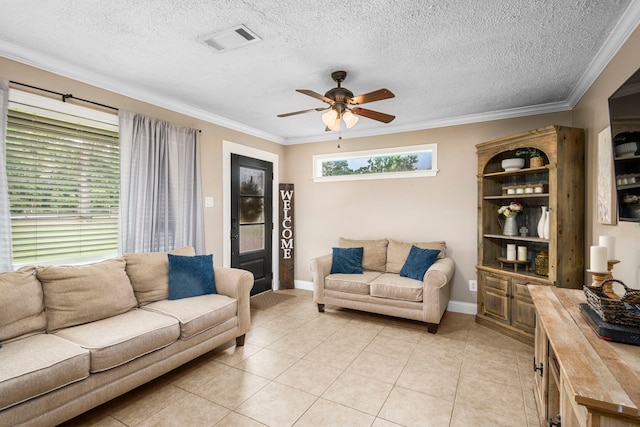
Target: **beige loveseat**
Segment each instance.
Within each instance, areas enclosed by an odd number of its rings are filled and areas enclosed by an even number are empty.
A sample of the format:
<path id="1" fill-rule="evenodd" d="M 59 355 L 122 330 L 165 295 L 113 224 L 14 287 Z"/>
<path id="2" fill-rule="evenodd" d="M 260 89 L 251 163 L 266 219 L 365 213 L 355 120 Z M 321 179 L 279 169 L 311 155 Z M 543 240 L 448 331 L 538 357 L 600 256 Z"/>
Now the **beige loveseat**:
<path id="1" fill-rule="evenodd" d="M 215 267 L 214 278 L 217 293 L 169 300 L 168 257 L 167 253 L 129 254 L 98 263 L 79 266 L 28 267 L 0 274 L 0 417 L 0 426 L 51 426 L 65 421 L 151 380 L 233 339 L 241 346 L 250 322 L 249 292 L 253 284 L 253 274 L 243 270 Z M 168 253 L 183 256 L 194 256 L 193 248 L 185 247 Z"/>
<path id="2" fill-rule="evenodd" d="M 314 289 L 314 302 L 318 304 L 319 311 L 323 312 L 326 304 L 358 310 L 426 322 L 428 331 L 435 334 L 448 304 L 450 296 L 450 284 L 455 268 L 453 260 L 446 256 L 446 245 L 444 241 L 432 242 L 401 242 L 390 239 L 364 240 L 355 240 L 340 238 L 339 248 L 363 248 L 362 265 L 362 274 L 331 274 L 333 254 L 324 255 L 311 260 L 310 267 L 313 275 Z M 424 249 L 440 250 L 436 260 L 428 269 L 421 280 L 400 276 L 412 246 Z"/>

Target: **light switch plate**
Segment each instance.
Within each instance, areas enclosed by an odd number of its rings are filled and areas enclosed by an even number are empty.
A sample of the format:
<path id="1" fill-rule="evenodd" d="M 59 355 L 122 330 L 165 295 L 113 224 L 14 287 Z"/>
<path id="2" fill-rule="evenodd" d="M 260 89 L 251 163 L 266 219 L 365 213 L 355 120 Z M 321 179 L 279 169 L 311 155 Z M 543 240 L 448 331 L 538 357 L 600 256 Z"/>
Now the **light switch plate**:
<path id="1" fill-rule="evenodd" d="M 210 208 L 214 207 L 214 198 L 212 197 L 205 197 L 205 207 Z"/>

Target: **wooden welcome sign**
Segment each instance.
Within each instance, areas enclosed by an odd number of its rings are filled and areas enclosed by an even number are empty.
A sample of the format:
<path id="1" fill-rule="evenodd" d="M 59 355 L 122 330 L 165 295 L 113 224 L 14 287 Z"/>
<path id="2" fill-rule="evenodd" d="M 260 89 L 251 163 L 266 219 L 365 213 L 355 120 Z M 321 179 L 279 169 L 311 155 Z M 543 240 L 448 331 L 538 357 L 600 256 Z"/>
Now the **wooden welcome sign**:
<path id="1" fill-rule="evenodd" d="M 279 217 L 280 223 L 279 248 L 279 289 L 294 289 L 294 188 L 294 184 L 279 184 Z"/>

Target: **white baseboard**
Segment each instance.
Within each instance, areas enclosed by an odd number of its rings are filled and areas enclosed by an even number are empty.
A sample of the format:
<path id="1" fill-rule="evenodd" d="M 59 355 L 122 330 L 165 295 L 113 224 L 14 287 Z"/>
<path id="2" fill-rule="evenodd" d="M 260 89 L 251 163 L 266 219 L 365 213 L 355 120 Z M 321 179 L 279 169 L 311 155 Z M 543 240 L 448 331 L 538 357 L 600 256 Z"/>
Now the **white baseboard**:
<path id="1" fill-rule="evenodd" d="M 308 281 L 294 280 L 294 288 L 296 289 L 300 289 L 312 291 L 314 290 L 313 282 Z"/>
<path id="2" fill-rule="evenodd" d="M 477 314 L 477 305 L 474 303 L 463 302 L 457 301 L 449 301 L 447 309 L 448 311 L 460 313 L 473 315 Z M 313 291 L 313 282 L 307 281 L 298 280 L 294 280 L 294 288 L 306 290 Z"/>

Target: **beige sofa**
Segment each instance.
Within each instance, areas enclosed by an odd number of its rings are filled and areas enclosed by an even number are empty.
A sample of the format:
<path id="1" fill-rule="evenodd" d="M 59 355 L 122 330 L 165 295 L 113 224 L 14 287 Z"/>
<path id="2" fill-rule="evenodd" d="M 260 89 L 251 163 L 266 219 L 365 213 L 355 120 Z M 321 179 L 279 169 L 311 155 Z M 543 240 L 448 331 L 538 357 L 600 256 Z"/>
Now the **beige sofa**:
<path id="1" fill-rule="evenodd" d="M 311 260 L 310 267 L 313 275 L 314 289 L 314 300 L 320 312 L 324 312 L 325 304 L 425 322 L 429 332 L 436 333 L 441 319 L 447 307 L 450 296 L 450 285 L 455 269 L 454 261 L 446 255 L 446 245 L 444 241 L 432 242 L 401 242 L 390 239 L 366 240 L 355 240 L 340 238 L 339 248 L 363 248 L 362 266 L 363 274 L 331 274 L 332 266 L 332 254 L 324 255 Z M 428 269 L 421 281 L 400 275 L 412 246 L 424 249 L 436 249 L 440 251 L 436 260 Z"/>
<path id="2" fill-rule="evenodd" d="M 253 284 L 253 274 L 243 270 L 215 267 L 214 277 L 217 293 L 169 300 L 168 253 L 126 254 L 98 263 L 79 266 L 26 267 L 16 271 L 0 274 L 0 411 L 0 426 L 51 426 L 65 421 L 151 380 L 233 339 L 241 346 L 250 322 L 249 292 Z M 169 253 L 185 256 L 194 256 L 193 248 L 185 247 Z"/>

